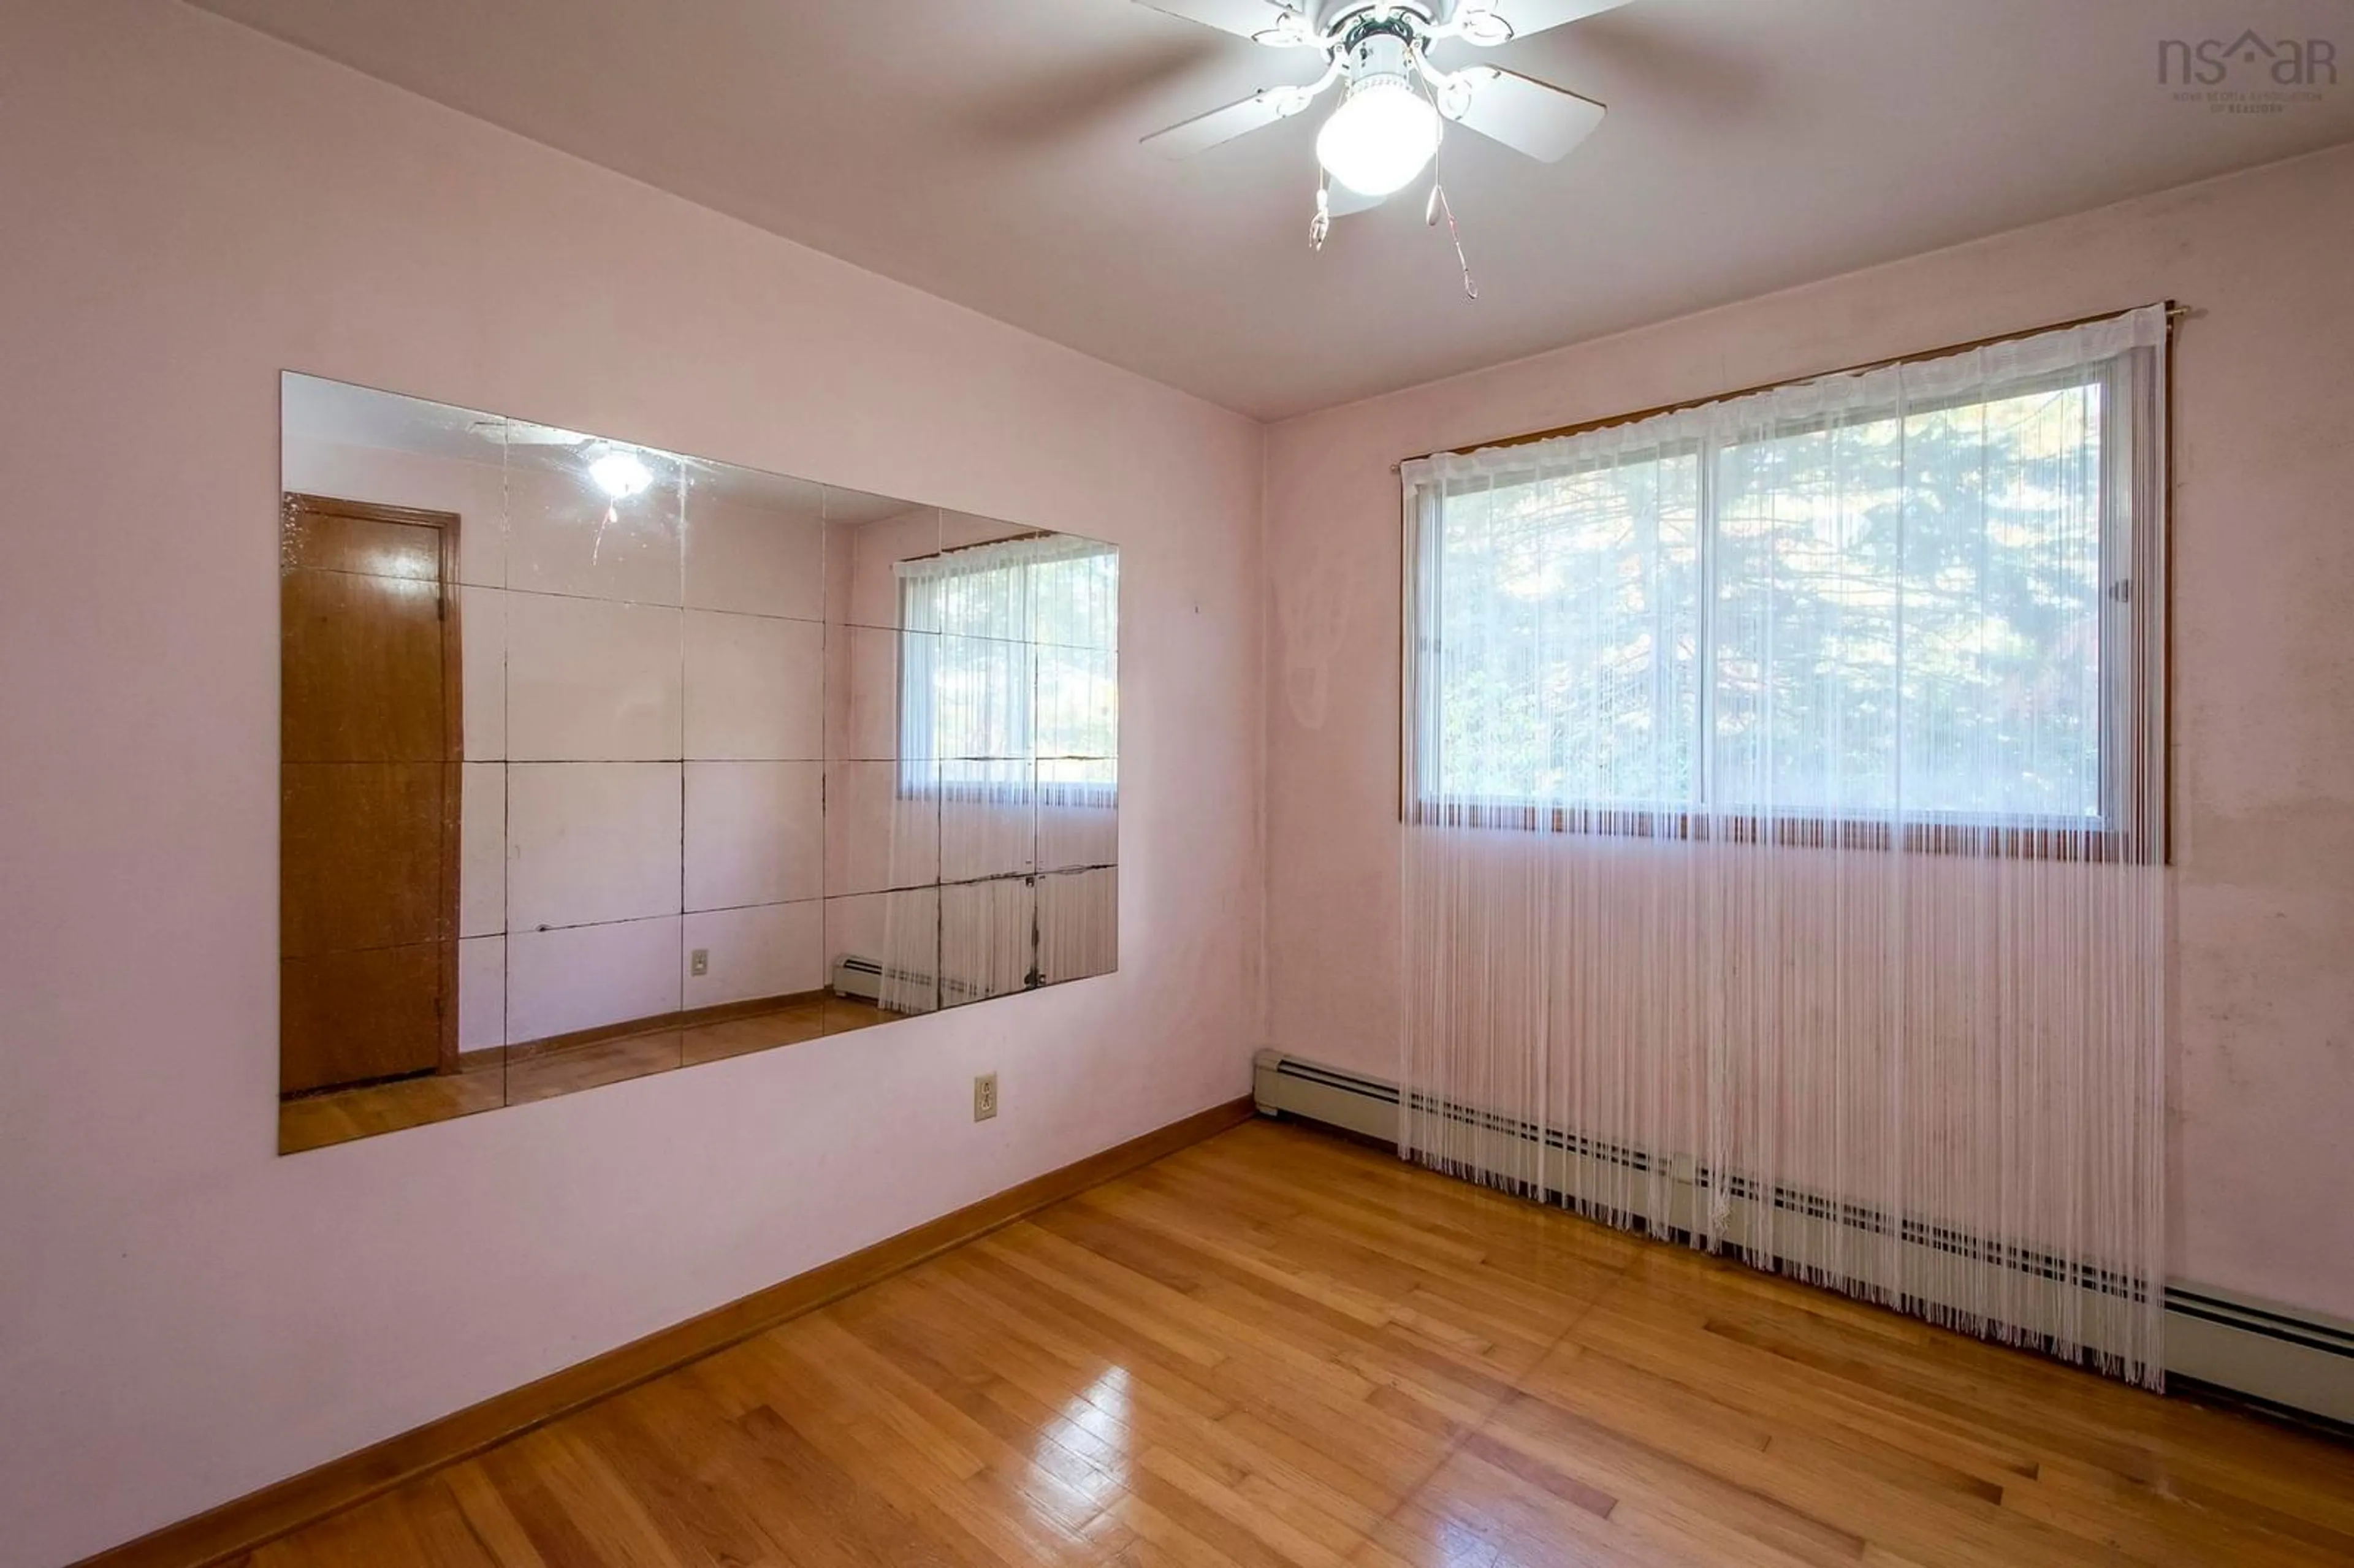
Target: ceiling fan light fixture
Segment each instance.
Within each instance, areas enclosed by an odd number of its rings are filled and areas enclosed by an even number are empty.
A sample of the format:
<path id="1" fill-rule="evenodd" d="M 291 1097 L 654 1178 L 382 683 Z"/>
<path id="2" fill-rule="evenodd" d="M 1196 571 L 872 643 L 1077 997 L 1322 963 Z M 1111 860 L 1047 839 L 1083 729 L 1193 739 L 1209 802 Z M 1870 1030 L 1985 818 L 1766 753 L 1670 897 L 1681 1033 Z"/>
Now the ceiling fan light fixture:
<path id="1" fill-rule="evenodd" d="M 1402 74 L 1384 72 L 1362 76 L 1352 82 L 1346 97 L 1320 130 L 1315 149 L 1320 164 L 1335 181 L 1364 196 L 1384 197 L 1406 186 L 1426 167 L 1437 152 L 1442 130 L 1437 111 Z"/>

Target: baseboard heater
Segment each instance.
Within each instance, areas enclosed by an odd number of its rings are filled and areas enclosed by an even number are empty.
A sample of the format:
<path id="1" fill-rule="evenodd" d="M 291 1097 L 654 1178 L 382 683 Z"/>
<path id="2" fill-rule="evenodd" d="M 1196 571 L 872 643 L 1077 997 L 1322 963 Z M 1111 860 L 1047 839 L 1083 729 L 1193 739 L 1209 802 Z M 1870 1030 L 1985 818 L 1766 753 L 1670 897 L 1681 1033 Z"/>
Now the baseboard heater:
<path id="1" fill-rule="evenodd" d="M 2165 1361 L 2169 1383 L 2188 1381 L 2287 1414 L 2354 1425 L 2354 1324 L 2202 1285 L 2170 1280 L 2166 1289 Z M 1272 1051 L 1260 1051 L 1256 1057 L 1254 1097 L 1260 1114 L 1298 1118 L 1394 1145 L 1398 1139 L 1400 1095 L 1397 1084 Z M 1670 1162 L 1670 1222 L 1699 1212 L 1701 1175 L 1687 1160 Z M 1596 1149 L 1553 1136 L 1547 1142 L 1590 1159 L 1649 1165 L 1651 1157 L 1638 1150 Z M 1817 1204 L 1806 1211 L 1817 1224 L 1880 1223 L 1842 1206 Z"/>
<path id="2" fill-rule="evenodd" d="M 837 995 L 879 1004 L 885 970 L 880 961 L 857 955 L 845 955 L 837 959 L 833 968 L 832 988 Z M 946 978 L 940 983 L 943 994 L 966 1000 L 985 1000 L 1002 993 L 984 982 Z M 932 982 L 934 976 L 904 970 L 896 977 L 919 991 Z"/>
<path id="3" fill-rule="evenodd" d="M 875 1002 L 880 999 L 883 970 L 878 961 L 860 956 L 843 956 L 835 962 L 832 987 L 837 995 Z"/>

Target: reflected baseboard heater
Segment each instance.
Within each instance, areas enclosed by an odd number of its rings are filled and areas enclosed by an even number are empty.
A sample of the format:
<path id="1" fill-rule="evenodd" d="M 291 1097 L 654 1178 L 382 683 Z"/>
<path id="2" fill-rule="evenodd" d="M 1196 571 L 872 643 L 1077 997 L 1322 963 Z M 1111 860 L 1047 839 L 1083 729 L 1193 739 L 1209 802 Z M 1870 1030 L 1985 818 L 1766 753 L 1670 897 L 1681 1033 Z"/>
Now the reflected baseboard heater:
<path id="1" fill-rule="evenodd" d="M 838 959 L 833 968 L 832 989 L 836 994 L 872 1002 L 879 1002 L 883 972 L 881 964 L 874 959 L 849 954 Z"/>
<path id="2" fill-rule="evenodd" d="M 2166 1288 L 2165 1361 L 2168 1380 L 2205 1386 L 2286 1415 L 2354 1429 L 2354 1323 L 2202 1285 L 2170 1280 Z M 1395 1083 L 1264 1049 L 1255 1058 L 1254 1100 L 1260 1114 L 1319 1123 L 1394 1146 L 1398 1139 L 1400 1092 Z M 1800 1194 L 1774 1194 L 1776 1207 L 1807 1214 L 1816 1226 L 1882 1223 L 1868 1213 Z M 1700 1211 L 1704 1176 L 1686 1159 L 1670 1160 L 1669 1224 Z M 1586 1159 L 1650 1166 L 1651 1157 L 1641 1150 L 1600 1148 L 1577 1139 L 1572 1151 Z M 1543 1138 L 1558 1155 L 1566 1140 L 1533 1128 L 1490 1129 L 1500 1139 Z M 1759 1196 L 1738 1184 L 1736 1207 Z M 1952 1241 L 1925 1238 L 1921 1243 L 1954 1251 Z"/>
<path id="3" fill-rule="evenodd" d="M 835 961 L 831 987 L 836 995 L 880 1004 L 884 969 L 879 961 L 858 955 L 845 955 Z M 981 982 L 949 980 L 942 981 L 942 991 L 949 995 L 968 1000 L 984 1000 L 1004 993 Z M 929 983 L 933 977 L 910 971 L 900 977 L 915 983 L 917 990 Z"/>

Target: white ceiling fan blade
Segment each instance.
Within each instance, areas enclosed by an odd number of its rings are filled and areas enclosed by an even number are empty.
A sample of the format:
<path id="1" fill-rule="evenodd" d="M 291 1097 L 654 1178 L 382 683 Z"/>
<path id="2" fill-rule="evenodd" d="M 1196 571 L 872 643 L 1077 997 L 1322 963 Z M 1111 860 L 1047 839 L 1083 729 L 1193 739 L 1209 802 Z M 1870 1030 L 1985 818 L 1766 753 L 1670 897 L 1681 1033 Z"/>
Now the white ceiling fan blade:
<path id="1" fill-rule="evenodd" d="M 1602 104 L 1546 83 L 1495 67 L 1476 66 L 1458 74 L 1472 86 L 1469 105 L 1457 119 L 1461 125 L 1532 157 L 1548 163 L 1560 160 L 1600 123 L 1606 111 Z"/>
<path id="2" fill-rule="evenodd" d="M 1287 104 L 1296 103 L 1299 88 L 1274 88 L 1186 121 L 1142 139 L 1141 144 L 1170 158 L 1183 158 L 1273 123 L 1285 116 Z"/>
<path id="3" fill-rule="evenodd" d="M 1479 0 L 1458 10 L 1458 17 L 1470 11 L 1483 11 L 1497 16 L 1509 26 L 1511 37 L 1523 37 L 1622 6 L 1629 0 Z"/>
<path id="4" fill-rule="evenodd" d="M 1137 5 L 1251 39 L 1280 26 L 1288 7 L 1270 0 L 1136 0 Z"/>

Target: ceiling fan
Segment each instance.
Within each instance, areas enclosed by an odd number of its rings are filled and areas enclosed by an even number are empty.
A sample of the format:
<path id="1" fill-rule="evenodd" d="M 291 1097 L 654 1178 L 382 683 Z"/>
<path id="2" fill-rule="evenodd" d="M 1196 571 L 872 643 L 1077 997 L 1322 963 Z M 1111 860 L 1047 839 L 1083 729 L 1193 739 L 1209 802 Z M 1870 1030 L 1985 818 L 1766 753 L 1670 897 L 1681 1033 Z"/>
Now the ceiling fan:
<path id="1" fill-rule="evenodd" d="M 1447 123 L 1456 123 L 1543 162 L 1559 161 L 1604 118 L 1605 105 L 1537 79 L 1484 63 L 1446 71 L 1430 59 L 1431 46 L 1451 39 L 1487 48 L 1617 7 L 1628 0 L 1136 0 L 1140 5 L 1280 48 L 1317 49 L 1327 58 L 1324 72 L 1310 83 L 1269 88 L 1142 139 L 1143 144 L 1172 157 L 1185 157 L 1302 112 L 1330 88 L 1342 84 L 1344 96 L 1319 132 L 1316 153 L 1322 170 L 1310 241 L 1320 248 L 1331 217 L 1370 209 L 1413 182 L 1435 159 Z M 1433 223 L 1446 206 L 1444 191 L 1434 180 L 1427 216 Z"/>

